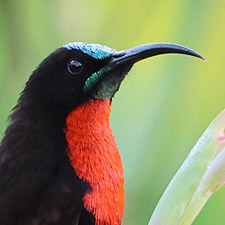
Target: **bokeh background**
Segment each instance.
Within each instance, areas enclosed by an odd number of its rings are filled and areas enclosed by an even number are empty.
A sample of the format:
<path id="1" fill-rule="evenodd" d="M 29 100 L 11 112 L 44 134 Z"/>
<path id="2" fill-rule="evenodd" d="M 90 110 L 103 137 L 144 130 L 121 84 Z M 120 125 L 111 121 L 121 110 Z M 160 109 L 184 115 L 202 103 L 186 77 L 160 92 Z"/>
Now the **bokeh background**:
<path id="1" fill-rule="evenodd" d="M 112 108 L 111 123 L 122 157 L 125 173 L 126 206 L 123 221 L 123 225 L 147 225 L 150 217 L 165 188 L 204 130 L 212 120 L 225 106 L 225 1 L 221 0 L 159 0 L 113 0 L 109 1 L 101 0 L 38 0 L 0 0 L 0 139 L 7 125 L 6 120 L 29 76 L 42 59 L 55 49 L 68 42 L 81 41 L 104 44 L 120 50 L 151 42 L 168 42 L 181 44 L 189 47 L 201 53 L 207 60 L 206 62 L 192 57 L 177 55 L 168 55 L 155 57 L 141 62 L 134 67 L 113 100 Z M 225 224 L 225 189 L 223 188 L 210 199 L 193 224 L 197 225 L 218 225 Z"/>

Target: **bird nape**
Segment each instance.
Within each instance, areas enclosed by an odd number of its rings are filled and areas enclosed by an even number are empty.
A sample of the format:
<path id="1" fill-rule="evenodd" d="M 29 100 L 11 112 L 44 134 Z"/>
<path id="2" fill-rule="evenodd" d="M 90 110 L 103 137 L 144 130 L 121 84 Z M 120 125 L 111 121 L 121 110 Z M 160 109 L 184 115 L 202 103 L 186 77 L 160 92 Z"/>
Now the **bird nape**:
<path id="1" fill-rule="evenodd" d="M 122 163 L 109 123 L 110 107 L 112 98 L 118 90 L 122 81 L 135 62 L 153 56 L 168 53 L 179 53 L 202 58 L 199 54 L 187 48 L 178 45 L 163 43 L 148 44 L 122 51 L 117 51 L 102 45 L 76 42 L 66 45 L 56 50 L 43 60 L 30 77 L 10 117 L 11 121 L 1 142 L 0 155 L 0 225 L 109 225 L 121 224 L 124 207 L 124 183 Z"/>

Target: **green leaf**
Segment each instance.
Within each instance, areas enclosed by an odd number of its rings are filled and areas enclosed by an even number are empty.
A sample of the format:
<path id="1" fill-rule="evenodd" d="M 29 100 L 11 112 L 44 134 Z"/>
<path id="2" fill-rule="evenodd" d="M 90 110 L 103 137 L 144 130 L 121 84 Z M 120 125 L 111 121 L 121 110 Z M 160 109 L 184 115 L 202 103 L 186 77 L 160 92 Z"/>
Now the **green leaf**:
<path id="1" fill-rule="evenodd" d="M 225 109 L 214 120 L 206 130 L 196 144 L 168 186 L 160 200 L 150 220 L 149 225 L 187 225 L 191 224 L 211 195 L 221 187 L 225 182 L 225 137 L 224 133 L 225 121 Z"/>

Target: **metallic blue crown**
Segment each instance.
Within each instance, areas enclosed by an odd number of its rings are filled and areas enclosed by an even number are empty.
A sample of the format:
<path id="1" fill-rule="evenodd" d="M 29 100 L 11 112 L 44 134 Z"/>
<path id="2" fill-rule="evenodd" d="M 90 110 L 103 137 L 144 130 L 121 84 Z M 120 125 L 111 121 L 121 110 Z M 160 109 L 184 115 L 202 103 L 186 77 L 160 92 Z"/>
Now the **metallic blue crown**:
<path id="1" fill-rule="evenodd" d="M 69 43 L 63 46 L 63 47 L 69 49 L 67 50 L 72 50 L 74 49 L 79 50 L 86 54 L 87 54 L 92 57 L 96 59 L 103 59 L 108 57 L 117 51 L 106 46 L 97 44 L 91 44 L 80 42 L 72 42 L 74 43 Z"/>

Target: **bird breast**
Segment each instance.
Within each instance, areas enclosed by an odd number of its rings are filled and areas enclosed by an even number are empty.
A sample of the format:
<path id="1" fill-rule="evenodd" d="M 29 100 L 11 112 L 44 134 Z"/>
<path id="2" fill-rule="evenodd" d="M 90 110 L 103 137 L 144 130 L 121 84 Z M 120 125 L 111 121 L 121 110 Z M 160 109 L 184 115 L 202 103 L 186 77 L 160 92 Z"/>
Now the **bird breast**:
<path id="1" fill-rule="evenodd" d="M 83 104 L 72 111 L 67 118 L 67 127 L 65 131 L 66 137 L 68 144 L 67 152 L 72 165 L 79 178 L 89 182 L 92 187 L 92 192 L 86 193 L 83 199 L 84 207 L 95 216 L 95 225 L 109 225 L 120 224 L 124 208 L 124 183 L 122 163 L 114 137 L 109 122 L 110 110 L 110 100 L 94 100 Z"/>

